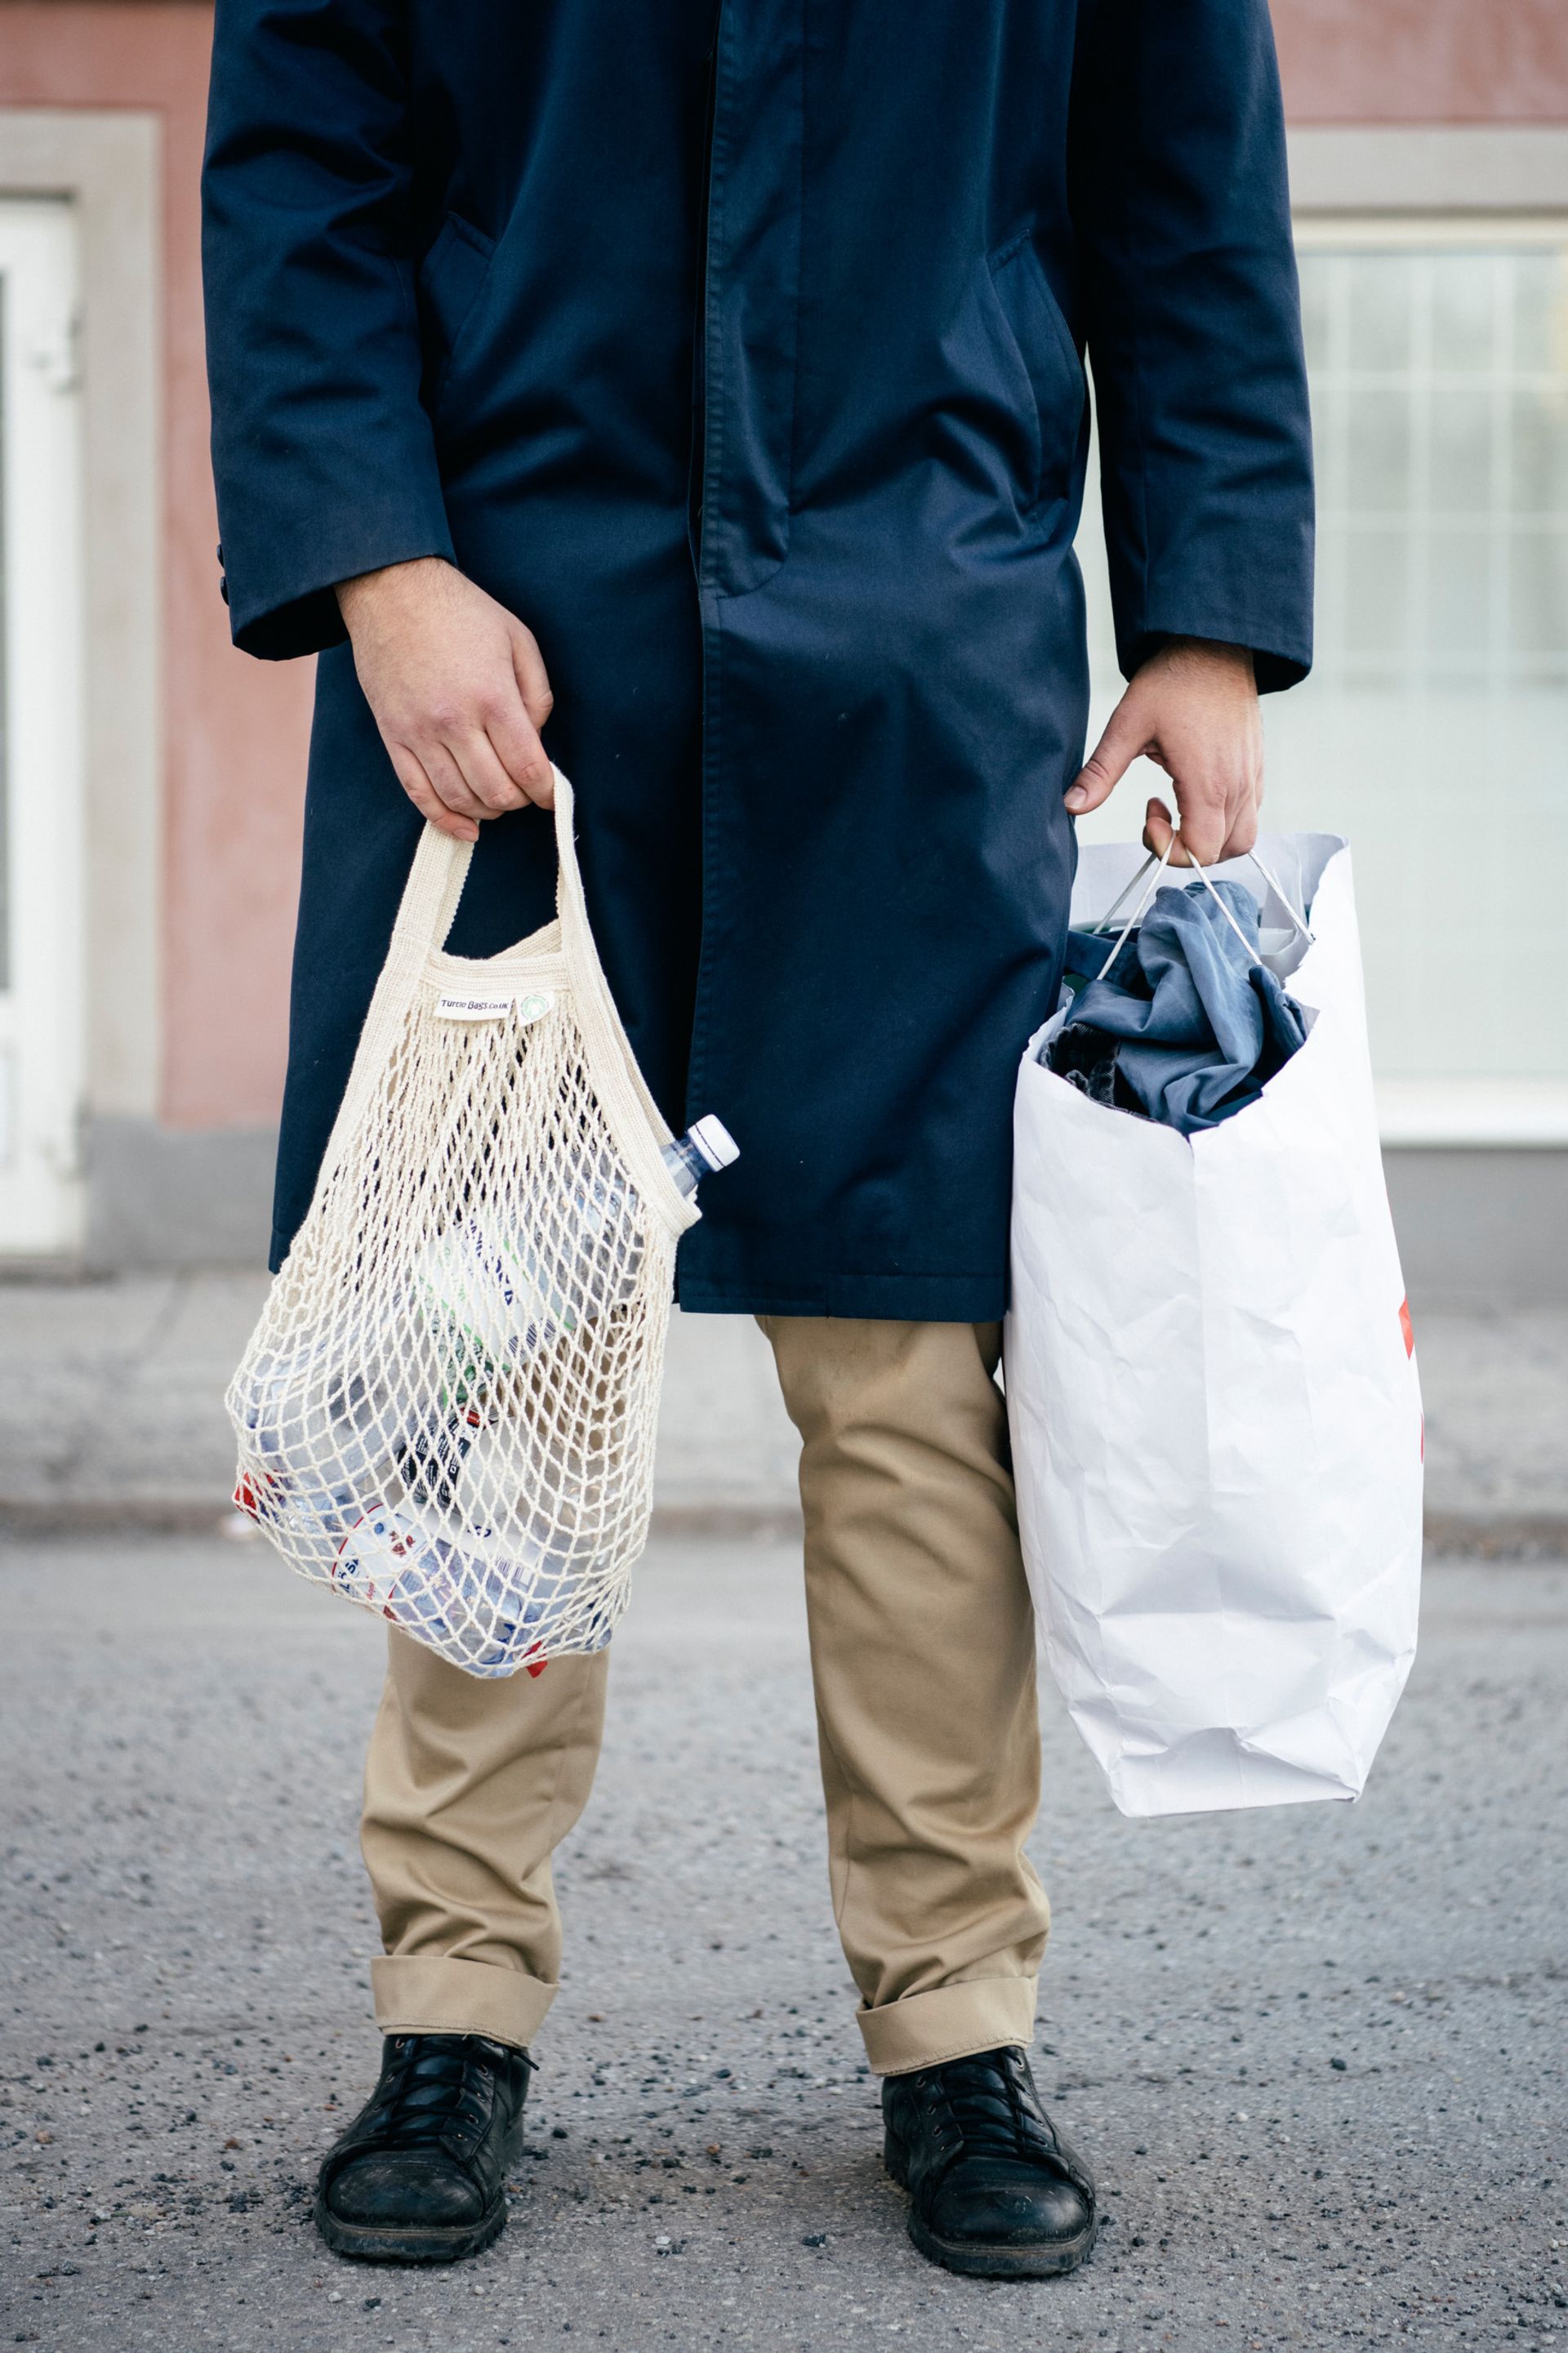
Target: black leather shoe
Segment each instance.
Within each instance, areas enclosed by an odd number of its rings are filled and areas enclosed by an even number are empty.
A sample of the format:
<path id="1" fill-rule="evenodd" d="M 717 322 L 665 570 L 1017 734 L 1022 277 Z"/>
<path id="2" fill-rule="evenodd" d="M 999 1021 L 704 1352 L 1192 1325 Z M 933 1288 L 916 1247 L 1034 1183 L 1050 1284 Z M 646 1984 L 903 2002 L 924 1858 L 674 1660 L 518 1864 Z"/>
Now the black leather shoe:
<path id="1" fill-rule="evenodd" d="M 505 2171 L 521 2146 L 523 2107 L 532 2063 L 526 2052 L 473 2034 L 409 2034 L 385 2038 L 381 2076 L 370 2102 L 329 2151 L 319 2173 L 314 2211 L 320 2232 L 331 2250 L 361 2259 L 420 2263 L 451 2261 L 477 2253 L 494 2241 L 506 2221 Z"/>
<path id="2" fill-rule="evenodd" d="M 1041 2106 L 1025 2052 L 1008 2045 L 882 2081 L 886 2168 L 910 2194 L 909 2231 L 919 2251 L 954 2272 L 990 2277 L 1048 2277 L 1072 2271 L 1088 2256 L 1099 2227 L 1092 2175 L 1050 2123 Z"/>

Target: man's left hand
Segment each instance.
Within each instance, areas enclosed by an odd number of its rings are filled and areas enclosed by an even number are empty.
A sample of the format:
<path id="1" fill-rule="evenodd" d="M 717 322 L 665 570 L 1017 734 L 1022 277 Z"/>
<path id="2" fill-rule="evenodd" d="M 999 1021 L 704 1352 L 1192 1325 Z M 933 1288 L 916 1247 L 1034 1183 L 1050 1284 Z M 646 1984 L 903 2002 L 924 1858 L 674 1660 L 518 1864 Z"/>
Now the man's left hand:
<path id="1" fill-rule="evenodd" d="M 1099 744 L 1065 797 L 1068 811 L 1079 817 L 1103 804 L 1135 758 L 1149 756 L 1172 777 L 1180 818 L 1179 828 L 1163 801 L 1154 797 L 1147 804 L 1143 843 L 1161 856 L 1170 843 L 1173 865 L 1206 865 L 1247 852 L 1256 841 L 1263 784 L 1263 735 L 1251 652 L 1245 648 L 1181 638 L 1169 642 L 1142 665 L 1113 712 Z"/>

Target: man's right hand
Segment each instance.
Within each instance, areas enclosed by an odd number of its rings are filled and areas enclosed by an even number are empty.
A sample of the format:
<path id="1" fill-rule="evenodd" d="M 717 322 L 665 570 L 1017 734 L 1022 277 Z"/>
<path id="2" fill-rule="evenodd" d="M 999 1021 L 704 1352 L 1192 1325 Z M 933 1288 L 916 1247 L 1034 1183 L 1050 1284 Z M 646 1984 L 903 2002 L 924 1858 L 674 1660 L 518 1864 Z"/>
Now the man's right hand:
<path id="1" fill-rule="evenodd" d="M 553 777 L 539 734 L 553 702 L 541 651 L 530 629 L 444 559 L 429 557 L 399 564 L 341 583 L 336 595 L 353 646 L 357 675 L 403 788 L 424 816 L 456 839 L 477 841 L 479 820 L 529 805 L 553 806 Z"/>

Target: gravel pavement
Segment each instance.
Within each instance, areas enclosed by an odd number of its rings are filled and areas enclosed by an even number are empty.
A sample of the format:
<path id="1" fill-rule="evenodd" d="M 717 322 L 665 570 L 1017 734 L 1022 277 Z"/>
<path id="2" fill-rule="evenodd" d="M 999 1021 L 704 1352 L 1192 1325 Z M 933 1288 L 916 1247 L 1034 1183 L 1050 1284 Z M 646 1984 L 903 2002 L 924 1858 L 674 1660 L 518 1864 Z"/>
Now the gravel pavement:
<path id="1" fill-rule="evenodd" d="M 0 1834 L 5 1919 L 0 2004 L 0 2340 L 95 2353 L 555 2347 L 1068 2348 L 1092 2353 L 1384 2345 L 1568 2349 L 1564 1719 L 1568 1713 L 1568 1569 L 1442 1562 L 1430 1572 L 1422 1657 L 1363 1802 L 1131 1825 L 1119 1819 L 1047 1691 L 1047 1807 L 1036 1847 L 1058 1916 L 1043 1989 L 1037 2067 L 1046 2095 L 1100 2170 L 1108 2225 L 1092 2264 L 1065 2284 L 965 2283 L 927 2268 L 904 2238 L 902 2200 L 880 2174 L 877 2118 L 826 1894 L 796 1554 L 784 1541 L 664 1543 L 650 1553 L 617 1653 L 601 1783 L 559 1870 L 570 1935 L 564 1990 L 543 2036 L 510 2226 L 492 2252 L 450 2272 L 359 2266 L 327 2255 L 308 2221 L 310 2170 L 375 2071 L 363 1985 L 374 1933 L 353 1837 L 359 1763 L 380 1677 L 377 1627 L 290 1579 L 261 1547 L 191 1537 L 100 1545 L 60 1538 L 0 1546 Z"/>

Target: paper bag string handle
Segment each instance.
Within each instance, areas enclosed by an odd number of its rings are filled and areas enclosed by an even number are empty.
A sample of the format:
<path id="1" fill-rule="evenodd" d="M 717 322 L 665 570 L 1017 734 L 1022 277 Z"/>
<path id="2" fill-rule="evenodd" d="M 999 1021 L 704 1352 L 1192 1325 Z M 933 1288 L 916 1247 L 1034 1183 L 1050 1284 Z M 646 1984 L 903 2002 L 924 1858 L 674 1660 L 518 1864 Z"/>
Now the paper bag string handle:
<path id="1" fill-rule="evenodd" d="M 1093 934 L 1101 934 L 1143 876 L 1150 875 L 1148 884 L 1117 938 L 1110 954 L 1097 977 L 1107 977 L 1127 939 L 1150 902 L 1170 860 L 1175 839 L 1173 833 L 1161 856 L 1151 851 L 1103 917 L 1090 928 Z M 1302 938 L 1311 944 L 1315 936 L 1255 849 L 1246 854 L 1258 870 Z M 1213 897 L 1251 963 L 1258 959 L 1258 949 L 1247 939 L 1235 915 L 1215 887 L 1209 871 L 1196 860 L 1190 860 L 1199 878 Z"/>
<path id="2" fill-rule="evenodd" d="M 1095 934 L 1102 934 L 1116 913 L 1144 876 L 1149 876 L 1147 884 L 1121 931 L 1109 955 L 1096 977 L 1103 981 L 1108 977 L 1131 932 L 1138 923 L 1159 885 L 1173 848 L 1173 833 L 1162 856 L 1152 851 L 1100 923 L 1090 928 Z"/>

